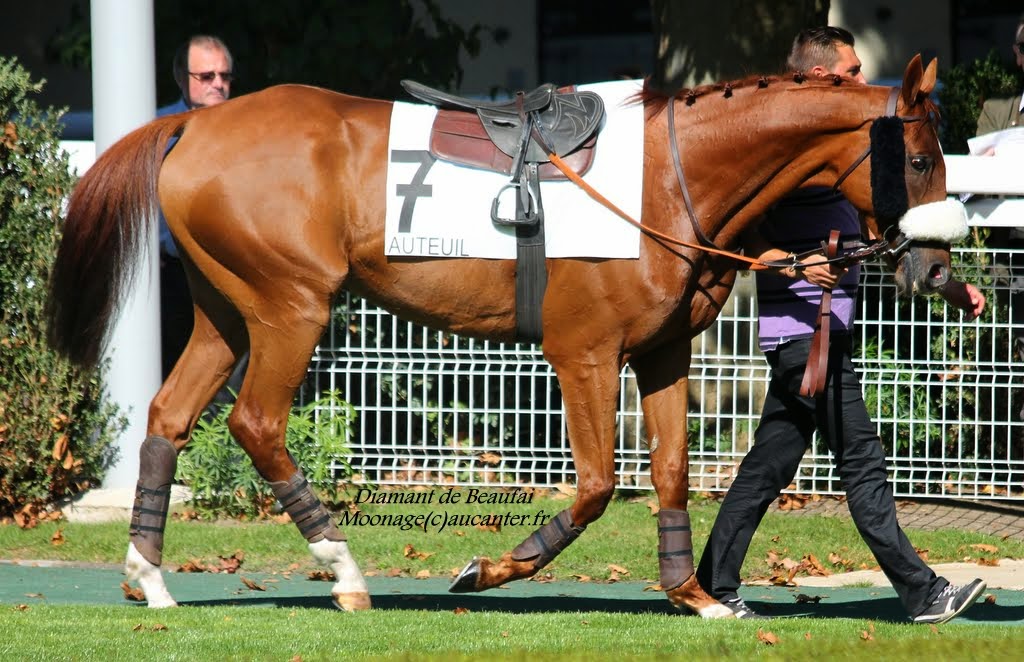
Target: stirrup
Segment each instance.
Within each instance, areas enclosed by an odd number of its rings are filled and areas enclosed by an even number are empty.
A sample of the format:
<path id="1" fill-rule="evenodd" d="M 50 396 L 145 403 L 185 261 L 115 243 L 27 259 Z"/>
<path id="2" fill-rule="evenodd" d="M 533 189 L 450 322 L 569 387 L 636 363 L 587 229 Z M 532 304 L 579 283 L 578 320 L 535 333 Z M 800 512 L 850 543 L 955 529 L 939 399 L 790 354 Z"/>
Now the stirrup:
<path id="1" fill-rule="evenodd" d="M 524 216 L 510 219 L 499 217 L 498 212 L 499 204 L 501 195 L 508 189 L 514 189 L 518 197 L 521 193 L 521 188 L 522 184 L 520 182 L 512 181 L 503 186 L 498 192 L 492 202 L 491 209 L 491 218 L 494 223 L 498 225 L 509 226 L 517 226 L 532 225 L 536 223 L 540 220 L 541 214 L 538 208 L 537 197 L 532 187 L 527 182 L 526 189 L 528 194 L 529 206 L 524 212 Z"/>

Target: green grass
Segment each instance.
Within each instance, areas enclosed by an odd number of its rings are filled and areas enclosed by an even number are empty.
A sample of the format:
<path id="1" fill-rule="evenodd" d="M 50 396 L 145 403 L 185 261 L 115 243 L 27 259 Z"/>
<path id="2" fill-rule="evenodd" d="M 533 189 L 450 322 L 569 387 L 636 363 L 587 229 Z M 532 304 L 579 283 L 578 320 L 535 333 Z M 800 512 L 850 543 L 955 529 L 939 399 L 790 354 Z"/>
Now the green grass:
<path id="1" fill-rule="evenodd" d="M 570 505 L 572 501 L 538 497 L 530 504 L 512 505 L 444 504 L 422 505 L 360 505 L 366 514 L 498 514 L 509 512 L 529 516 L 529 526 L 507 526 L 496 532 L 470 527 L 448 527 L 443 530 L 373 526 L 347 526 L 350 548 L 363 571 L 387 572 L 397 568 L 410 575 L 425 569 L 435 576 L 446 576 L 475 555 L 497 557 L 516 546 L 533 530 L 532 519 L 539 511 L 551 516 Z M 212 562 L 239 549 L 245 552 L 244 570 L 278 572 L 298 562 L 300 571 L 315 568 L 303 539 L 291 523 L 171 521 L 167 525 L 164 566 L 172 569 L 192 559 Z M 605 514 L 546 569 L 560 580 L 578 574 L 600 580 L 609 578 L 609 563 L 629 569 L 628 580 L 657 579 L 656 522 L 647 506 L 647 497 L 614 499 Z M 874 560 L 848 517 L 768 514 L 755 537 L 742 572 L 747 579 L 768 576 L 770 568 L 766 561 L 769 552 L 798 561 L 811 553 L 834 572 L 876 567 Z M 127 544 L 127 523 L 88 524 L 55 522 L 24 531 L 12 525 L 0 526 L 0 559 L 44 559 L 121 564 Z M 983 534 L 952 529 L 932 532 L 908 530 L 908 536 L 917 548 L 927 550 L 928 563 L 998 558 L 1024 558 L 1024 543 Z M 693 499 L 690 509 L 696 558 L 701 552 L 719 506 L 715 501 Z M 406 558 L 406 544 L 429 557 Z M 980 544 L 996 546 L 996 553 L 983 552 L 970 546 Z M 50 540 L 58 529 L 66 542 L 56 547 Z M 832 566 L 827 559 L 833 553 L 845 564 Z"/>
<path id="2" fill-rule="evenodd" d="M 855 659 L 886 660 L 929 659 L 1016 659 L 1024 639 L 1024 630 L 1017 626 L 947 624 L 935 628 L 851 619 L 792 618 L 767 622 L 735 621 L 704 621 L 695 617 L 650 614 L 571 613 L 513 614 L 492 612 L 464 613 L 406 610 L 380 610 L 351 614 L 315 609 L 272 609 L 233 607 L 184 608 L 157 612 L 140 608 L 33 606 L 23 612 L 0 604 L 0 660 L 264 660 L 354 660 L 386 658 L 413 660 L 613 660 L 669 659 L 705 660 L 786 659 Z M 759 638 L 758 631 L 778 637 L 770 646 Z"/>

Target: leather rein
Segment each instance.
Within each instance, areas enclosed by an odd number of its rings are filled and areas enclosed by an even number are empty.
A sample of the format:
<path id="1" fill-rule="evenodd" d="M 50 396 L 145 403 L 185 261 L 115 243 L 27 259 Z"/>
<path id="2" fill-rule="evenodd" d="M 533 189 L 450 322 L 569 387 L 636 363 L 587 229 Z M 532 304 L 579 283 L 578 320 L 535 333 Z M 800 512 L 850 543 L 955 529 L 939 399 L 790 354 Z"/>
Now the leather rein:
<path id="1" fill-rule="evenodd" d="M 841 256 L 825 256 L 825 247 L 790 256 L 790 261 L 764 261 L 719 248 L 706 234 L 700 225 L 688 188 L 683 170 L 676 137 L 674 106 L 676 99 L 672 98 L 667 105 L 667 118 L 670 148 L 674 166 L 692 229 L 700 243 L 689 242 L 655 230 L 634 219 L 590 186 L 559 157 L 553 152 L 549 154 L 549 159 L 564 175 L 601 204 L 646 234 L 672 244 L 730 258 L 748 264 L 751 270 L 779 269 L 792 267 L 798 270 L 814 265 L 835 264 L 843 267 L 888 255 L 894 259 L 905 250 L 909 242 L 900 231 L 892 240 L 884 238 Z M 841 185 L 871 154 L 872 148 L 870 144 L 865 150 L 839 177 L 833 187 L 836 192 Z M 886 104 L 885 116 L 894 116 L 901 88 L 892 88 Z M 899 118 L 906 124 L 926 119 L 926 114 Z M 820 255 L 824 258 L 819 262 L 804 264 L 801 260 L 812 255 Z"/>

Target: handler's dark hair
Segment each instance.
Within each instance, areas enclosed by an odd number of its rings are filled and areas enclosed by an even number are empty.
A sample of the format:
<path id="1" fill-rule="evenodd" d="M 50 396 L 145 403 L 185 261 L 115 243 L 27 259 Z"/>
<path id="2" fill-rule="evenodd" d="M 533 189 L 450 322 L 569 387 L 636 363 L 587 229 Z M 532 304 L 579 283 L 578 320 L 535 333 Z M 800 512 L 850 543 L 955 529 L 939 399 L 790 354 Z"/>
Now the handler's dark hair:
<path id="1" fill-rule="evenodd" d="M 839 27 L 829 26 L 821 26 L 803 30 L 795 37 L 791 51 L 786 64 L 792 71 L 807 72 L 817 65 L 831 70 L 838 60 L 838 45 L 854 46 L 854 37 L 849 31 Z"/>

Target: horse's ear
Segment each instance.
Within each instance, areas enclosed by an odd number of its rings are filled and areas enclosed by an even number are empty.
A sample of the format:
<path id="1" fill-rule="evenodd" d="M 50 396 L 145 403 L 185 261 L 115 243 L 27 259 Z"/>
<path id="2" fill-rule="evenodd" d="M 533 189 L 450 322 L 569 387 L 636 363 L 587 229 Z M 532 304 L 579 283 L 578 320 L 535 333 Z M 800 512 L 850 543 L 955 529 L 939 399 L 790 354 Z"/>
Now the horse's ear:
<path id="1" fill-rule="evenodd" d="M 916 54 L 907 65 L 904 76 L 902 87 L 902 94 L 904 105 L 910 108 L 929 95 L 935 86 L 937 77 L 937 60 L 933 59 L 925 70 L 920 54 Z"/>

